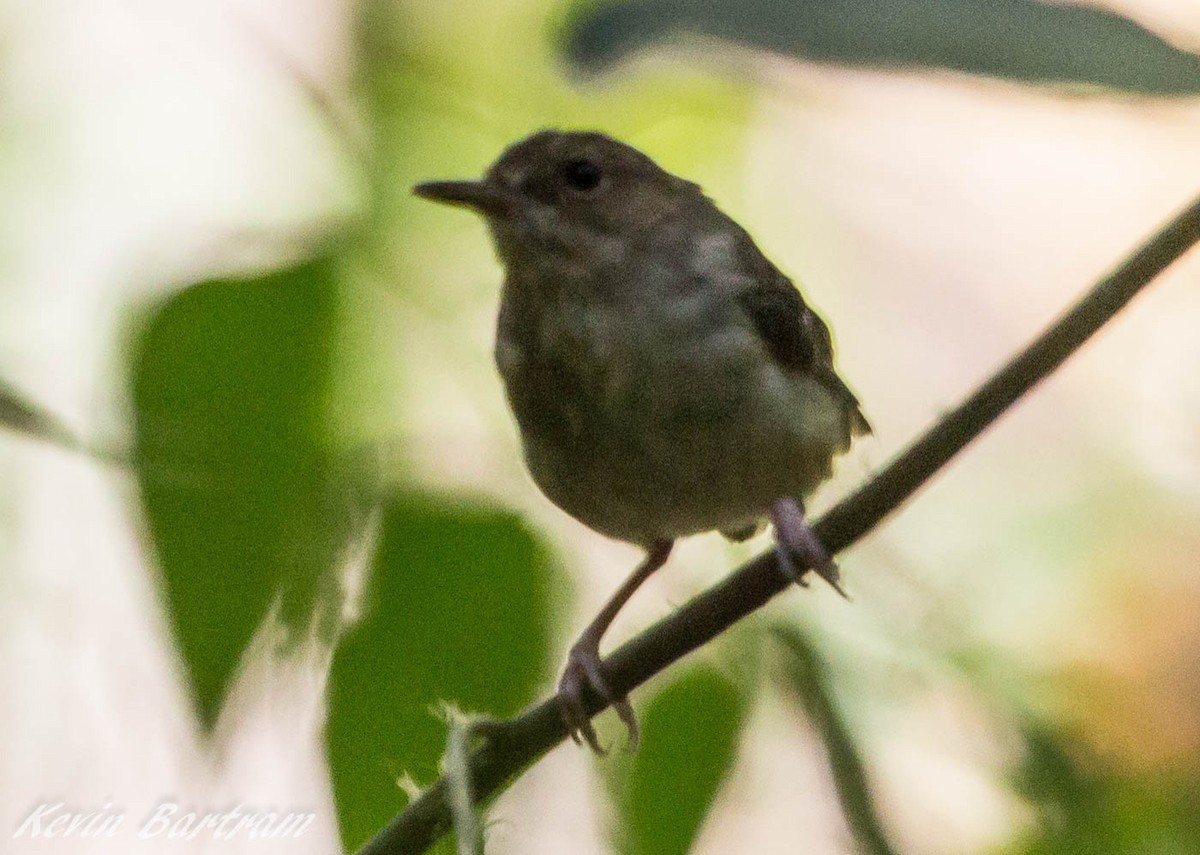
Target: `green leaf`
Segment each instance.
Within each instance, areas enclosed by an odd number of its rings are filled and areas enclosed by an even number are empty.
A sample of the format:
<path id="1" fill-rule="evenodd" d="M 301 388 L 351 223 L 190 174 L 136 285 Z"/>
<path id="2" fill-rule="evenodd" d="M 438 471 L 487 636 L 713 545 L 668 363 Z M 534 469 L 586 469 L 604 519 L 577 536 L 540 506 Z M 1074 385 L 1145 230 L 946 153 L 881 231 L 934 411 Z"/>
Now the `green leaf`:
<path id="1" fill-rule="evenodd" d="M 641 715 L 642 736 L 639 751 L 631 757 L 615 757 L 613 786 L 620 813 L 616 834 L 620 847 L 633 855 L 684 855 L 689 851 L 723 781 L 731 770 L 745 719 L 746 703 L 735 685 L 710 667 L 693 667 L 655 696 Z"/>
<path id="2" fill-rule="evenodd" d="M 1139 94 L 1176 96 L 1200 93 L 1200 57 L 1176 48 L 1125 17 L 1091 6 L 1020 0 L 714 0 L 621 0 L 586 7 L 566 32 L 564 50 L 571 60 L 582 67 L 603 68 L 638 49 L 687 33 L 718 37 L 780 54 L 849 66 L 946 69 L 1040 84 L 1088 84 Z"/>
<path id="3" fill-rule="evenodd" d="M 329 582 L 343 528 L 330 512 L 329 468 L 319 441 L 327 369 L 336 265 L 326 259 L 250 279 L 211 281 L 196 285 L 171 298 L 153 314 L 135 347 L 133 369 L 137 468 L 146 511 L 158 555 L 170 618 L 193 687 L 202 723 L 211 727 L 244 650 L 276 597 L 284 593 L 285 613 L 301 626 L 313 617 L 317 592 L 335 589 Z"/>
<path id="4" fill-rule="evenodd" d="M 548 669 L 548 617 L 556 576 L 548 555 L 523 524 L 511 514 L 412 496 L 396 500 L 386 512 L 379 551 L 372 572 L 364 618 L 348 632 L 336 650 L 331 675 L 327 743 L 343 842 L 350 852 L 356 849 L 403 806 L 404 798 L 397 782 L 404 774 L 425 783 L 436 777 L 447 730 L 431 711 L 440 701 L 452 702 L 462 710 L 504 717 L 515 713 L 532 700 Z"/>

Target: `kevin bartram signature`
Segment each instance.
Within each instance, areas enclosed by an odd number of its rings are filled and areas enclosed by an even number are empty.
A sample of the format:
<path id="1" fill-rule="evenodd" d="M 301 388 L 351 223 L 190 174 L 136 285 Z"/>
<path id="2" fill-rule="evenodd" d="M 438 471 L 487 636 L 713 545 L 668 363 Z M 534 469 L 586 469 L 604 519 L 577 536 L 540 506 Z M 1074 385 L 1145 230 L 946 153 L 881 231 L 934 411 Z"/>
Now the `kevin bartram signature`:
<path id="1" fill-rule="evenodd" d="M 236 804 L 221 810 L 186 807 L 169 800 L 163 800 L 132 822 L 127 809 L 108 803 L 98 807 L 80 808 L 62 802 L 46 801 L 34 806 L 12 833 L 12 839 L 110 838 L 132 834 L 143 839 L 193 839 L 204 837 L 215 840 L 267 838 L 298 838 L 308 831 L 315 819 L 315 812 L 275 810 Z"/>

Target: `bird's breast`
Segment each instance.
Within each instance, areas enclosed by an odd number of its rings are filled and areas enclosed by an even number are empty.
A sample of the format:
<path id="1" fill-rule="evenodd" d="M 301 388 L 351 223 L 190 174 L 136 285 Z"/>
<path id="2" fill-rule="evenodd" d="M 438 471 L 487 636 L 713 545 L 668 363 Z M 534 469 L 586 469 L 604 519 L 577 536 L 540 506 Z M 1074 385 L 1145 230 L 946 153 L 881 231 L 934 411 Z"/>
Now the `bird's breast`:
<path id="1" fill-rule="evenodd" d="M 567 300 L 519 324 L 501 325 L 496 343 L 496 360 L 522 431 L 550 432 L 553 440 L 622 438 L 627 443 L 636 441 L 646 433 L 701 419 L 719 418 L 721 413 L 736 407 L 763 364 L 761 344 L 743 319 L 714 299 L 680 298 L 668 306 L 621 307 Z"/>
<path id="2" fill-rule="evenodd" d="M 577 306 L 517 322 L 502 317 L 495 355 L 520 431 L 530 474 L 549 498 L 570 514 L 603 533 L 632 541 L 746 521 L 745 506 L 758 504 L 734 495 L 733 509 L 724 507 L 729 478 L 742 481 L 755 438 L 748 434 L 770 368 L 758 339 L 740 318 L 712 304 L 675 302 L 667 312 L 632 312 L 605 306 Z"/>

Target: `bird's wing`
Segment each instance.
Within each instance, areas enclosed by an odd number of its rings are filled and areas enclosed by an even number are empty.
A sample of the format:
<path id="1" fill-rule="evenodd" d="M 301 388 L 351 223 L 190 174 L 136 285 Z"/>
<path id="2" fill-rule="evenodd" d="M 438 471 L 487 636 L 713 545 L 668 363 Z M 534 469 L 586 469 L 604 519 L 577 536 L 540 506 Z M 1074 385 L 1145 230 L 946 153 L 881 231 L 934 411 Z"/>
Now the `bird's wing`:
<path id="1" fill-rule="evenodd" d="M 814 377 L 834 395 L 845 403 L 851 437 L 869 434 L 871 429 L 854 394 L 837 374 L 833 364 L 833 347 L 827 326 L 805 302 L 791 281 L 773 265 L 751 244 L 742 254 L 743 263 L 749 267 L 753 284 L 739 294 L 739 301 L 761 336 L 768 351 L 775 360 L 785 367 L 806 372 Z"/>

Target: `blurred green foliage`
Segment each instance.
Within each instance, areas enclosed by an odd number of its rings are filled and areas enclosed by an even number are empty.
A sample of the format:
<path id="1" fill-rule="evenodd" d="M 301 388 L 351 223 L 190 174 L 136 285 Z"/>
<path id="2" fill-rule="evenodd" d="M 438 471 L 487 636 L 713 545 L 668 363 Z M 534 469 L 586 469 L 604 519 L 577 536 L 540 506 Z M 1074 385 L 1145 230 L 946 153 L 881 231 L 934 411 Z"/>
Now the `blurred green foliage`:
<path id="1" fill-rule="evenodd" d="M 549 556 L 523 524 L 513 515 L 417 496 L 404 496 L 388 504 L 381 539 L 372 567 L 364 618 L 350 629 L 337 648 L 331 673 L 328 748 L 343 840 L 349 850 L 358 847 L 403 806 L 404 797 L 396 782 L 406 774 L 425 784 L 436 778 L 445 742 L 446 725 L 435 716 L 439 703 L 451 702 L 464 711 L 500 716 L 512 715 L 531 700 L 547 674 L 550 634 L 547 620 L 553 597 L 560 592 Z"/>
<path id="2" fill-rule="evenodd" d="M 1042 3 L 1035 0 L 717 0 L 622 0 L 587 5 L 564 34 L 564 51 L 575 63 L 588 68 L 603 68 L 634 51 L 684 33 L 713 36 L 781 54 L 844 65 L 886 68 L 945 69 L 1040 84 L 1085 84 L 1138 94 L 1176 96 L 1200 94 L 1200 57 L 1174 47 L 1128 19 L 1099 8 L 1082 5 Z"/>
<path id="3" fill-rule="evenodd" d="M 1136 775 L 1101 760 L 1084 742 L 1045 720 L 1027 716 L 1020 726 L 1024 758 L 1013 774 L 1014 788 L 1032 804 L 1037 812 L 1036 831 L 1009 851 L 1024 855 L 1190 855 L 1200 851 L 1200 777 L 1195 769 L 1180 769 L 1177 774 Z"/>
<path id="4" fill-rule="evenodd" d="M 283 594 L 305 602 L 289 610 L 301 628 L 313 612 L 321 578 L 330 578 L 337 539 L 344 534 L 327 513 L 329 463 L 321 442 L 337 262 L 326 258 L 253 278 L 218 280 L 195 285 L 174 296 L 152 313 L 133 355 L 136 458 L 145 508 L 157 550 L 169 613 L 205 726 L 211 726 L 246 646 L 275 600 Z"/>
<path id="5" fill-rule="evenodd" d="M 619 850 L 632 855 L 687 855 L 719 790 L 734 764 L 738 742 L 746 719 L 747 701 L 738 687 L 710 666 L 696 666 L 685 671 L 655 695 L 641 714 L 642 738 L 638 753 L 615 758 L 611 782 L 619 812 L 619 825 L 612 831 Z"/>

